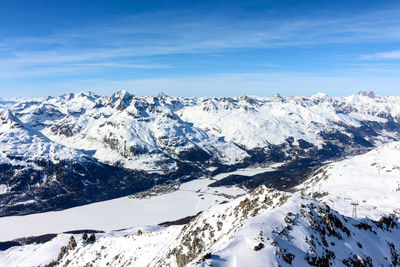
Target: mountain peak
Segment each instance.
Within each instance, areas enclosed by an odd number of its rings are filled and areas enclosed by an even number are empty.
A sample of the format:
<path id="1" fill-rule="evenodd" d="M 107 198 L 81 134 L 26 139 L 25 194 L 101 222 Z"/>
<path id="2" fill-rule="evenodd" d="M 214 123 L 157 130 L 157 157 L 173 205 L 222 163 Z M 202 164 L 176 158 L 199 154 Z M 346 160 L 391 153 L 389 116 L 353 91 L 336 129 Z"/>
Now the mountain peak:
<path id="1" fill-rule="evenodd" d="M 330 97 L 325 93 L 319 92 L 313 95 L 313 96 L 317 98 L 325 98 Z"/>
<path id="2" fill-rule="evenodd" d="M 116 107 L 117 110 L 123 110 L 127 107 L 128 107 L 134 95 L 132 95 L 125 90 L 120 90 L 111 95 L 110 99 L 113 103 L 113 106 Z"/>
<path id="3" fill-rule="evenodd" d="M 131 94 L 128 93 L 130 92 L 128 92 L 125 90 L 119 90 L 112 95 L 115 97 L 124 97 Z"/>
<path id="4" fill-rule="evenodd" d="M 75 93 L 66 93 L 60 96 L 60 98 L 67 100 L 67 101 L 72 99 L 81 97 L 85 97 L 90 99 L 96 96 L 96 94 L 90 91 L 81 91 L 83 92 Z M 47 100 L 53 99 L 53 97 L 48 95 Z"/>
<path id="5" fill-rule="evenodd" d="M 365 91 L 362 90 L 357 94 L 361 96 L 366 96 L 371 98 L 375 98 L 376 96 L 374 92 L 374 91 L 371 90 Z"/>
<path id="6" fill-rule="evenodd" d="M 162 99 L 169 97 L 168 96 L 168 95 L 161 91 L 157 96 L 157 98 Z"/>
<path id="7" fill-rule="evenodd" d="M 282 97 L 279 93 L 275 93 L 273 96 L 274 99 L 281 99 Z"/>
<path id="8" fill-rule="evenodd" d="M 16 119 L 12 112 L 8 109 L 0 109 L 0 119 L 4 122 L 10 120 L 15 121 Z"/>

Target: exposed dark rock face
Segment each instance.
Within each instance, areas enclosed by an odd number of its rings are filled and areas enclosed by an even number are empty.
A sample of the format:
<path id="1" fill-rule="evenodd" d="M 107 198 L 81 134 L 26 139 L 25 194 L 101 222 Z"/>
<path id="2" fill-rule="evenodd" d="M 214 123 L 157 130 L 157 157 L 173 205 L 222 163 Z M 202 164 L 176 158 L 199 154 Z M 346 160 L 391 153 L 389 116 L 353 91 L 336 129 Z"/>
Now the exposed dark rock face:
<path id="1" fill-rule="evenodd" d="M 4 242 L 0 242 L 0 251 L 4 251 L 12 247 L 17 246 L 21 246 L 21 244 L 19 242 L 15 241 L 8 241 Z"/>
<path id="2" fill-rule="evenodd" d="M 183 225 L 188 223 L 194 219 L 202 213 L 200 212 L 197 214 L 192 216 L 188 216 L 184 218 L 179 219 L 174 221 L 170 221 L 159 223 L 160 226 L 169 227 L 167 226 L 178 225 Z"/>
<path id="3" fill-rule="evenodd" d="M 77 244 L 74 237 L 72 236 L 71 236 L 68 244 L 67 247 L 68 250 L 72 250 L 76 248 Z"/>
<path id="4" fill-rule="evenodd" d="M 356 244 L 360 248 L 356 251 L 349 250 L 344 252 L 347 258 L 343 259 L 341 263 L 347 266 L 372 266 L 372 258 L 365 254 L 362 242 L 363 238 L 359 239 L 362 235 L 367 235 L 373 238 L 378 235 L 377 230 L 383 234 L 391 230 L 385 228 L 379 229 L 374 225 L 373 221 L 366 219 L 362 222 L 343 216 L 332 210 L 326 205 L 319 207 L 312 205 L 303 205 L 299 214 L 289 214 L 285 217 L 285 221 L 288 225 L 283 229 L 277 229 L 274 240 L 278 250 L 283 252 L 276 255 L 282 258 L 286 263 L 291 264 L 292 257 L 287 256 L 290 252 L 290 247 L 279 247 L 284 244 L 287 239 L 294 226 L 298 225 L 298 222 L 301 217 L 308 219 L 310 233 L 307 233 L 306 240 L 309 249 L 304 258 L 310 266 L 333 266 L 337 261 L 337 256 L 335 252 L 343 243 Z M 393 261 L 397 261 L 398 254 L 392 243 L 388 244 L 388 248 L 393 250 Z M 391 222 L 394 227 L 398 227 L 399 223 L 398 218 L 392 217 Z M 362 231 L 355 230 L 354 226 Z"/>
<path id="5" fill-rule="evenodd" d="M 57 234 L 48 234 L 37 236 L 33 236 L 15 239 L 15 240 L 3 242 L 0 242 L 0 251 L 3 251 L 8 249 L 8 248 L 16 246 L 20 246 L 32 244 L 43 244 L 51 240 L 57 236 Z M 88 230 L 78 230 L 74 231 L 64 232 L 67 234 L 78 234 L 82 232 L 89 233 L 100 232 L 102 231 Z M 76 247 L 76 242 L 72 235 L 69 244 L 69 248 L 73 249 L 73 247 Z"/>

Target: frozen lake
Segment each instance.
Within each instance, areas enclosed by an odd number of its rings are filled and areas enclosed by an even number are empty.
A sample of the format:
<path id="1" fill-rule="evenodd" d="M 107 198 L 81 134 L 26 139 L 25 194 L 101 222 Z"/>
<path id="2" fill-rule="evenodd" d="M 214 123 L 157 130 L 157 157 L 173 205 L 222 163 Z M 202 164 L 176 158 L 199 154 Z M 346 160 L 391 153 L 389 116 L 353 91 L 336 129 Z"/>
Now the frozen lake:
<path id="1" fill-rule="evenodd" d="M 21 216 L 0 217 L 0 241 L 6 241 L 21 237 L 34 236 L 51 233 L 59 233 L 72 230 L 87 229 L 108 231 L 138 226 L 155 225 L 162 222 L 174 220 L 193 215 L 208 208 L 212 205 L 228 199 L 224 194 L 235 196 L 245 193 L 245 190 L 235 187 L 208 187 L 208 185 L 218 180 L 233 174 L 245 175 L 249 176 L 272 170 L 272 168 L 258 168 L 256 169 L 244 169 L 229 173 L 220 174 L 211 179 L 205 178 L 192 181 L 181 185 L 179 190 L 145 199 L 137 199 L 125 197 L 109 200 L 72 208 L 60 211 L 40 213 L 36 214 Z"/>

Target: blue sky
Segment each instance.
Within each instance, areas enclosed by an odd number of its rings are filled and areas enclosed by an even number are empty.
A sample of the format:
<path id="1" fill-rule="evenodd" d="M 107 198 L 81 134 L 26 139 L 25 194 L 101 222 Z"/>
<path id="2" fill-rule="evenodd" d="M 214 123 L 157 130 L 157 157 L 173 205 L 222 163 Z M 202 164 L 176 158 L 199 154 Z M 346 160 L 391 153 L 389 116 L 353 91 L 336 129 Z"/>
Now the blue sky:
<path id="1" fill-rule="evenodd" d="M 123 88 L 137 95 L 154 95 L 161 91 L 174 96 L 230 96 L 251 95 L 270 96 L 277 92 L 283 95 L 307 95 L 322 92 L 332 95 L 348 95 L 363 90 L 373 90 L 379 94 L 399 94 L 400 87 L 400 2 L 394 1 L 182 1 L 68 0 L 0 0 L 0 97 L 12 97 L 57 95 L 67 92 L 92 91 L 99 94 L 108 94 Z"/>

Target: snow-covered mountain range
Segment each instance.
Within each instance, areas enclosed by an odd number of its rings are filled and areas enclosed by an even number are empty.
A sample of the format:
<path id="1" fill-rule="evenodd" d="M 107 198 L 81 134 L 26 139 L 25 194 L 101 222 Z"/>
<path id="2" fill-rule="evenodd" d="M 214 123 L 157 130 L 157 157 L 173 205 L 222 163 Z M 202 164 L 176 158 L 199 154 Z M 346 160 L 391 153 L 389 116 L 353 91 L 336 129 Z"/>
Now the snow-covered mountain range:
<path id="1" fill-rule="evenodd" d="M 57 97 L 0 101 L 1 130 L 0 141 L 0 216 L 53 210 L 126 195 L 150 188 L 155 185 L 187 180 L 206 175 L 252 166 L 263 165 L 278 162 L 290 163 L 300 159 L 307 159 L 317 163 L 363 152 L 377 145 L 399 139 L 400 132 L 400 96 L 377 96 L 369 91 L 347 97 L 332 97 L 321 94 L 305 97 L 283 97 L 276 95 L 271 98 L 252 97 L 222 98 L 177 98 L 161 94 L 155 97 L 137 97 L 122 90 L 108 96 L 99 96 L 92 93 L 67 94 Z M 267 182 L 260 178 L 250 188 Z"/>
<path id="2" fill-rule="evenodd" d="M 30 264 L 56 266 L 254 266 L 400 266 L 400 209 L 398 205 L 400 199 L 398 167 L 397 163 L 400 153 L 400 142 L 394 142 L 379 147 L 365 154 L 326 165 L 314 173 L 291 193 L 269 188 L 262 185 L 244 196 L 211 207 L 187 223 L 180 225 L 139 227 L 107 233 L 96 233 L 97 241 L 90 241 L 78 234 L 61 234 L 42 244 L 34 244 L 12 247 L 0 253 L 0 261 L 9 266 L 26 266 Z M 359 201 L 357 217 L 348 212 L 355 201 Z"/>

